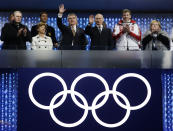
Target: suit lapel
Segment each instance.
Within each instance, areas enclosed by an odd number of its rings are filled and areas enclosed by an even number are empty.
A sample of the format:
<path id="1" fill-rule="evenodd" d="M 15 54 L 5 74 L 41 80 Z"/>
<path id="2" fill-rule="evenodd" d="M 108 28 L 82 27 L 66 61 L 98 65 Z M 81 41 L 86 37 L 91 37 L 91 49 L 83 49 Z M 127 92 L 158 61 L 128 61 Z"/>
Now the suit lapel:
<path id="1" fill-rule="evenodd" d="M 101 34 L 105 32 L 106 30 L 103 26 Z"/>
<path id="2" fill-rule="evenodd" d="M 70 31 L 72 35 L 73 35 L 72 31 L 71 26 L 68 26 L 68 28 Z M 76 27 L 76 31 L 75 38 L 76 36 L 77 35 L 79 30 L 77 26 Z"/>
<path id="3" fill-rule="evenodd" d="M 79 33 L 79 27 L 76 26 L 76 35 L 80 34 Z"/>
<path id="4" fill-rule="evenodd" d="M 67 27 L 71 32 L 72 33 L 71 27 L 70 26 Z"/>
<path id="5" fill-rule="evenodd" d="M 94 27 L 98 34 L 102 35 L 105 31 L 105 28 L 103 26 L 101 33 L 99 31 L 98 27 L 96 26 Z"/>
<path id="6" fill-rule="evenodd" d="M 94 29 L 97 33 L 97 34 L 101 34 L 100 33 L 97 26 L 95 26 Z"/>
<path id="7" fill-rule="evenodd" d="M 75 37 L 78 37 L 80 33 L 80 30 L 78 26 L 76 26 L 76 32 Z"/>

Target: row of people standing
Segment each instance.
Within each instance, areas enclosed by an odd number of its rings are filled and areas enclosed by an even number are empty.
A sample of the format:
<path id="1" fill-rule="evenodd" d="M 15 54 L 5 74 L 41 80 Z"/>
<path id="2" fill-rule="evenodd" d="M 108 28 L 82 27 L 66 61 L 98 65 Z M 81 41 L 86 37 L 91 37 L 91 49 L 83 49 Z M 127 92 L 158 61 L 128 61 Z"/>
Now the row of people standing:
<path id="1" fill-rule="evenodd" d="M 15 12 L 11 14 L 9 18 L 9 23 L 6 23 L 2 29 L 1 32 L 1 39 L 3 42 L 2 49 L 26 49 L 26 42 L 30 42 L 31 43 L 32 49 L 52 49 L 53 45 L 56 47 L 57 47 L 58 43 L 55 36 L 55 32 L 54 28 L 48 25 L 47 24 L 48 16 L 47 12 L 41 12 L 40 15 L 40 23 L 32 27 L 31 32 L 29 30 L 26 25 L 21 24 L 22 16 L 22 12 L 18 11 L 13 11 Z"/>
<path id="2" fill-rule="evenodd" d="M 104 18 L 102 14 L 96 14 L 94 19 L 94 16 L 92 15 L 89 16 L 89 22 L 84 31 L 82 28 L 77 27 L 77 18 L 76 14 L 72 13 L 68 14 L 67 18 L 69 23 L 69 26 L 65 26 L 62 22 L 62 17 L 66 9 L 65 9 L 63 4 L 59 6 L 59 11 L 57 20 L 57 24 L 59 28 L 62 33 L 62 45 L 65 46 L 71 46 L 74 48 L 76 44 L 77 47 L 86 45 L 85 34 L 89 35 L 91 39 L 91 44 L 90 49 L 94 50 L 107 49 L 113 49 L 115 46 L 117 50 L 142 50 L 140 49 L 147 50 L 169 50 L 170 48 L 170 41 L 169 37 L 167 33 L 161 30 L 161 25 L 159 21 L 153 20 L 150 25 L 150 29 L 144 35 L 143 39 L 141 39 L 141 32 L 139 27 L 135 21 L 131 19 L 131 11 L 127 9 L 124 9 L 122 13 L 122 20 L 116 25 L 112 34 L 111 29 L 107 28 L 105 23 L 104 22 Z M 92 24 L 93 26 L 94 20 L 95 22 L 95 26 L 93 28 Z"/>
<path id="3" fill-rule="evenodd" d="M 113 33 L 113 38 L 115 38 L 116 42 L 116 46 L 117 50 L 170 50 L 171 41 L 170 40 L 168 34 L 164 31 L 161 30 L 161 25 L 159 21 L 155 20 L 153 20 L 150 24 L 150 28 L 143 36 L 143 38 L 141 38 L 141 31 L 139 27 L 135 21 L 131 19 L 131 11 L 127 9 L 124 9 L 122 13 L 122 17 L 123 19 L 119 21 L 119 22 L 115 27 Z"/>
<path id="4" fill-rule="evenodd" d="M 57 25 L 61 32 L 61 40 L 59 44 L 57 41 L 55 35 L 55 31 L 53 27 L 47 25 L 48 15 L 45 11 L 40 14 L 40 23 L 32 27 L 31 34 L 26 26 L 21 24 L 22 14 L 20 11 L 14 11 L 14 19 L 10 23 L 6 23 L 2 29 L 1 40 L 4 41 L 3 49 L 26 49 L 26 41 L 32 42 L 31 47 L 33 49 L 52 49 L 53 46 L 58 48 L 58 46 L 62 49 L 85 49 L 85 47 L 88 43 L 85 34 L 89 35 L 91 39 L 91 49 L 96 50 L 108 49 L 112 49 L 116 46 L 117 50 L 142 50 L 140 49 L 149 50 L 170 50 L 170 42 L 167 33 L 161 30 L 161 26 L 159 22 L 155 20 L 151 22 L 150 30 L 145 33 L 143 38 L 141 41 L 141 32 L 139 27 L 134 20 L 131 19 L 131 11 L 127 9 L 123 10 L 122 15 L 122 19 L 115 27 L 112 34 L 111 29 L 107 28 L 104 22 L 104 18 L 102 14 L 98 14 L 94 17 L 93 15 L 89 16 L 89 22 L 85 29 L 79 28 L 77 25 L 77 16 L 73 13 L 69 13 L 67 17 L 69 25 L 67 26 L 62 23 L 62 19 L 63 15 L 66 10 L 63 4 L 59 6 L 59 11 L 57 19 Z M 94 20 L 96 25 L 93 27 Z M 142 40 L 142 45 L 141 43 Z"/>

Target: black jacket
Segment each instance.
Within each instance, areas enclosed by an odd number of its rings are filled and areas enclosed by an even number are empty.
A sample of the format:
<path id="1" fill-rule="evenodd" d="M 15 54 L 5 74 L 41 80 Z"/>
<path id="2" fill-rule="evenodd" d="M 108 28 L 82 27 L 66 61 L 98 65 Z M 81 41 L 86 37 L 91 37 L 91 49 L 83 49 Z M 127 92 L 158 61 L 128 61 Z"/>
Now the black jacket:
<path id="1" fill-rule="evenodd" d="M 20 24 L 17 26 L 15 22 L 11 23 L 6 23 L 2 29 L 1 32 L 1 39 L 4 43 L 3 44 L 2 49 L 26 49 L 26 43 L 27 41 L 31 42 L 31 34 L 27 27 L 25 25 L 21 24 Z M 22 28 L 26 28 L 27 29 L 27 33 L 25 37 L 23 34 L 23 33 L 19 36 L 17 36 L 18 30 Z"/>
<path id="2" fill-rule="evenodd" d="M 85 49 L 86 43 L 87 45 L 87 40 L 83 29 L 78 27 L 76 27 L 76 32 L 75 36 L 73 36 L 72 31 L 70 26 L 67 26 L 62 23 L 62 18 L 57 18 L 57 23 L 58 27 L 60 30 L 62 34 L 61 39 L 61 44 L 60 42 L 61 48 L 62 49 Z M 73 45 L 72 47 L 72 43 L 73 41 Z"/>
<path id="3" fill-rule="evenodd" d="M 150 32 L 152 31 L 147 31 L 144 35 L 143 39 L 142 40 L 143 50 L 170 50 L 170 42 L 168 34 L 164 31 L 160 31 L 157 33 L 155 33 L 155 37 L 152 35 L 154 34 Z"/>
<path id="4" fill-rule="evenodd" d="M 53 44 L 58 43 L 55 36 L 55 29 L 52 27 L 48 25 L 46 27 L 46 36 L 47 36 L 51 37 Z M 32 25 L 31 32 L 31 36 L 33 37 L 37 35 L 38 35 L 37 26 L 38 25 L 34 25 L 33 27 Z"/>
<path id="5" fill-rule="evenodd" d="M 87 25 L 87 27 L 85 29 L 85 33 L 90 36 L 91 40 L 91 47 L 90 49 L 104 50 L 111 49 L 114 47 L 112 36 L 112 32 L 111 29 L 103 27 L 102 32 L 101 30 L 101 34 L 99 31 L 97 27 L 98 26 L 92 27 L 91 25 Z"/>

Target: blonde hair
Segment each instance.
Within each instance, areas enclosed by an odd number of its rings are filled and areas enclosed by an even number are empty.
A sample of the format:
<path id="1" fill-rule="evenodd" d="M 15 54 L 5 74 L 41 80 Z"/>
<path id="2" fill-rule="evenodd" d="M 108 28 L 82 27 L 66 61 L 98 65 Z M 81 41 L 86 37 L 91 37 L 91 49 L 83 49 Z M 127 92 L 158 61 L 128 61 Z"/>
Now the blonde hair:
<path id="1" fill-rule="evenodd" d="M 128 9 L 123 9 L 122 14 L 127 13 L 128 12 L 131 16 L 131 11 Z"/>
<path id="2" fill-rule="evenodd" d="M 161 25 L 159 21 L 155 20 L 152 20 L 150 24 L 150 29 L 151 31 L 151 27 L 153 23 L 158 23 L 158 24 L 161 30 Z"/>
<path id="3" fill-rule="evenodd" d="M 41 26 L 45 26 L 46 29 L 46 24 L 41 22 L 37 24 L 37 31 Z"/>

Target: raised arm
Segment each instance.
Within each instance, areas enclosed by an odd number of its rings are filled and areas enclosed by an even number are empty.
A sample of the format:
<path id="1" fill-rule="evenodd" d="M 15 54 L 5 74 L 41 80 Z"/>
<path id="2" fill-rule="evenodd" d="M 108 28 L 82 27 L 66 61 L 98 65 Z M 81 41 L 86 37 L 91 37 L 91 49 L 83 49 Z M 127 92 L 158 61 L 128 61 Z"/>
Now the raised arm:
<path id="1" fill-rule="evenodd" d="M 64 4 L 61 4 L 59 7 L 59 11 L 57 19 L 57 25 L 58 27 L 61 31 L 62 33 L 65 27 L 66 29 L 66 26 L 62 23 L 62 19 L 63 13 L 67 10 L 64 8 Z"/>
<path id="2" fill-rule="evenodd" d="M 90 15 L 89 18 L 89 22 L 86 28 L 85 27 L 85 32 L 87 35 L 91 35 L 92 33 L 92 25 L 94 22 L 94 15 Z"/>

